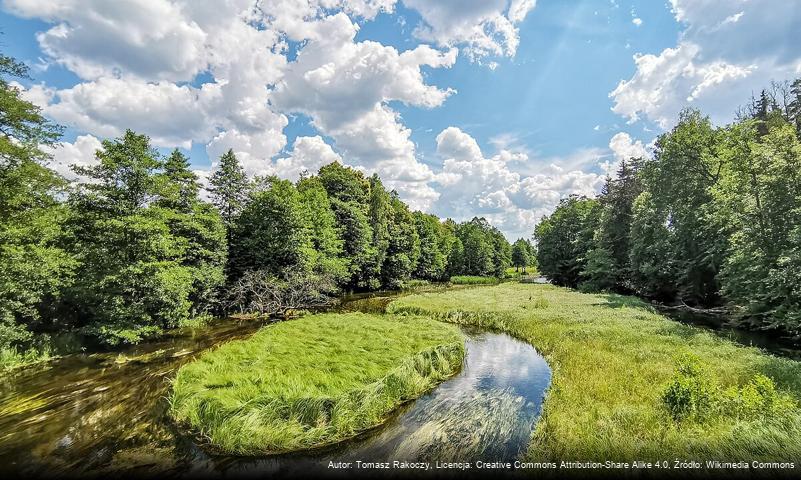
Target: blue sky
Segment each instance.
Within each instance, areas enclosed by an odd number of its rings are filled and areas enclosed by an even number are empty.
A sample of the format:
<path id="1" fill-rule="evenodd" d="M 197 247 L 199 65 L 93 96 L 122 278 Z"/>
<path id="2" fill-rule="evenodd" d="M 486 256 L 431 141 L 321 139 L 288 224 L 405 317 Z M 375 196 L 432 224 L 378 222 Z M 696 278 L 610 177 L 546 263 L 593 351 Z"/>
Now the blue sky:
<path id="1" fill-rule="evenodd" d="M 791 46 L 801 44 L 801 9 L 796 2 L 765 0 L 718 2 L 707 0 L 636 1 L 484 0 L 273 0 L 254 10 L 252 0 L 217 2 L 146 0 L 109 3 L 102 0 L 4 0 L 0 17 L 2 51 L 31 64 L 33 80 L 19 85 L 50 117 L 68 127 L 63 146 L 54 151 L 53 168 L 71 178 L 70 164 L 89 164 L 100 141 L 132 128 L 147 134 L 162 151 L 177 146 L 187 150 L 200 176 L 205 178 L 219 154 L 232 147 L 251 174 L 276 174 L 289 178 L 334 160 L 380 175 L 414 207 L 459 220 L 482 214 L 511 237 L 528 236 L 537 220 L 552 210 L 562 195 L 595 193 L 616 161 L 631 155 L 647 155 L 653 138 L 670 127 L 681 107 L 699 107 L 720 124 L 731 120 L 735 107 L 770 81 L 801 77 L 801 54 Z"/>

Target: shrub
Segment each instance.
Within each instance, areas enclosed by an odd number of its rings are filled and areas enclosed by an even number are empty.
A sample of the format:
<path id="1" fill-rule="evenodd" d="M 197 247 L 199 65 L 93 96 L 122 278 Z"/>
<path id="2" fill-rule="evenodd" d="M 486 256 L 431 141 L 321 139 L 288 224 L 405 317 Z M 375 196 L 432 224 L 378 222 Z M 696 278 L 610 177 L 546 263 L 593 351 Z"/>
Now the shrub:
<path id="1" fill-rule="evenodd" d="M 705 420 L 713 412 L 718 389 L 714 381 L 705 367 L 695 355 L 687 353 L 679 357 L 676 371 L 662 394 L 662 400 L 672 417 L 678 421 L 686 419 Z"/>
<path id="2" fill-rule="evenodd" d="M 777 391 L 776 387 L 772 379 L 761 374 L 756 374 L 750 382 L 739 389 L 734 387 L 727 390 L 725 397 L 726 410 L 739 418 L 748 419 L 768 418 L 783 415 L 794 408 L 794 403 L 790 397 Z"/>

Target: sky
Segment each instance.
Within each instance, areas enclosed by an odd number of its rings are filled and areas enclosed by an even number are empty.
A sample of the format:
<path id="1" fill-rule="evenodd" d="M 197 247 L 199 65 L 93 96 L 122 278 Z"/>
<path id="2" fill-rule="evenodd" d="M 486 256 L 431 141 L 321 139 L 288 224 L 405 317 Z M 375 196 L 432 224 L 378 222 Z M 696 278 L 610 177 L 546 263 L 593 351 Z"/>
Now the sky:
<path id="1" fill-rule="evenodd" d="M 530 236 L 538 220 L 553 211 L 560 198 L 571 194 L 594 195 L 621 159 L 651 154 L 655 138 L 672 127 L 682 107 L 699 108 L 721 126 L 733 120 L 735 109 L 774 80 L 801 78 L 801 0 L 676 0 L 664 1 L 584 0 L 223 0 L 2 0 L 0 11 L 0 50 L 29 64 L 32 78 L 15 85 L 52 120 L 67 127 L 63 142 L 52 150 L 52 168 L 74 180 L 70 165 L 91 165 L 102 140 L 117 137 L 128 128 L 147 135 L 164 154 L 175 147 L 185 150 L 201 180 L 207 178 L 222 153 L 232 148 L 250 175 L 276 175 L 291 179 L 335 161 L 378 175 L 413 208 L 461 221 L 482 215 L 511 239 Z"/>

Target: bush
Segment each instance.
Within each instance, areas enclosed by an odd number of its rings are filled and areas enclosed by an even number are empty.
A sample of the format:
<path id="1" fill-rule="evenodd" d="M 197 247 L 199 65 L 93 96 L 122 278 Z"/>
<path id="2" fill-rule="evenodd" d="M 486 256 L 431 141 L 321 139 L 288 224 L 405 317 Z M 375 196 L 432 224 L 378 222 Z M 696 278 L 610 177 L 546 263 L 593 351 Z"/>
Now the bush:
<path id="1" fill-rule="evenodd" d="M 677 369 L 662 395 L 662 400 L 672 417 L 678 421 L 686 419 L 704 420 L 712 413 L 718 389 L 708 371 L 701 363 L 697 356 L 688 353 L 679 356 Z"/>
<path id="2" fill-rule="evenodd" d="M 740 388 L 730 388 L 725 393 L 725 407 L 727 411 L 739 418 L 748 419 L 770 418 L 783 415 L 794 408 L 794 403 L 790 397 L 777 391 L 776 387 L 772 379 L 761 374 L 756 374 L 749 383 Z"/>
<path id="3" fill-rule="evenodd" d="M 662 395 L 662 400 L 675 421 L 690 420 L 705 421 L 714 416 L 725 416 L 743 420 L 763 420 L 785 415 L 795 409 L 795 403 L 790 396 L 777 391 L 774 381 L 763 374 L 757 374 L 745 385 L 741 387 L 734 386 L 722 391 L 715 379 L 694 354 L 684 354 L 679 358 L 677 370 Z"/>

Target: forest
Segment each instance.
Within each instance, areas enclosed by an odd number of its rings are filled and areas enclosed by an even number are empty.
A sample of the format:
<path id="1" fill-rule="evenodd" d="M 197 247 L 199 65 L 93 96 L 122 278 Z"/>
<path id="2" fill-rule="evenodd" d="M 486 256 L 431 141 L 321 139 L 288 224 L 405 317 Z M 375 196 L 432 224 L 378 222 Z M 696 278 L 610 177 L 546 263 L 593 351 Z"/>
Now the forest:
<path id="1" fill-rule="evenodd" d="M 248 178 L 232 150 L 222 156 L 208 183 L 208 201 L 202 199 L 202 188 L 186 156 L 177 149 L 165 156 L 152 147 L 147 136 L 128 131 L 119 138 L 105 141 L 91 167 L 74 167 L 81 181 L 68 182 L 50 169 L 44 147 L 56 145 L 63 130 L 42 116 L 39 108 L 24 100 L 9 80 L 28 77 L 26 66 L 4 55 L 0 59 L 0 108 L 0 348 L 7 363 L 42 353 L 49 334 L 73 330 L 108 345 L 137 342 L 176 327 L 201 324 L 209 318 L 242 311 L 277 312 L 264 297 L 284 303 L 282 296 L 301 295 L 299 307 L 310 305 L 337 292 L 401 288 L 411 281 L 441 282 L 458 275 L 503 277 L 513 258 L 519 268 L 532 263 L 532 245 L 521 239 L 512 247 L 501 233 L 481 217 L 459 223 L 409 209 L 394 191 L 387 191 L 379 178 L 336 163 L 322 167 L 319 172 L 304 174 L 296 184 L 276 177 Z"/>
<path id="2" fill-rule="evenodd" d="M 556 284 L 593 292 L 634 293 L 649 299 L 709 311 L 724 311 L 741 326 L 774 331 L 799 339 L 801 333 L 801 131 L 801 81 L 774 83 L 737 112 L 737 121 L 718 128 L 698 110 L 683 110 L 675 127 L 657 138 L 652 158 L 633 158 L 620 164 L 615 176 L 608 177 L 601 193 L 595 198 L 573 196 L 563 199 L 556 210 L 537 224 L 535 234 L 540 272 Z"/>

